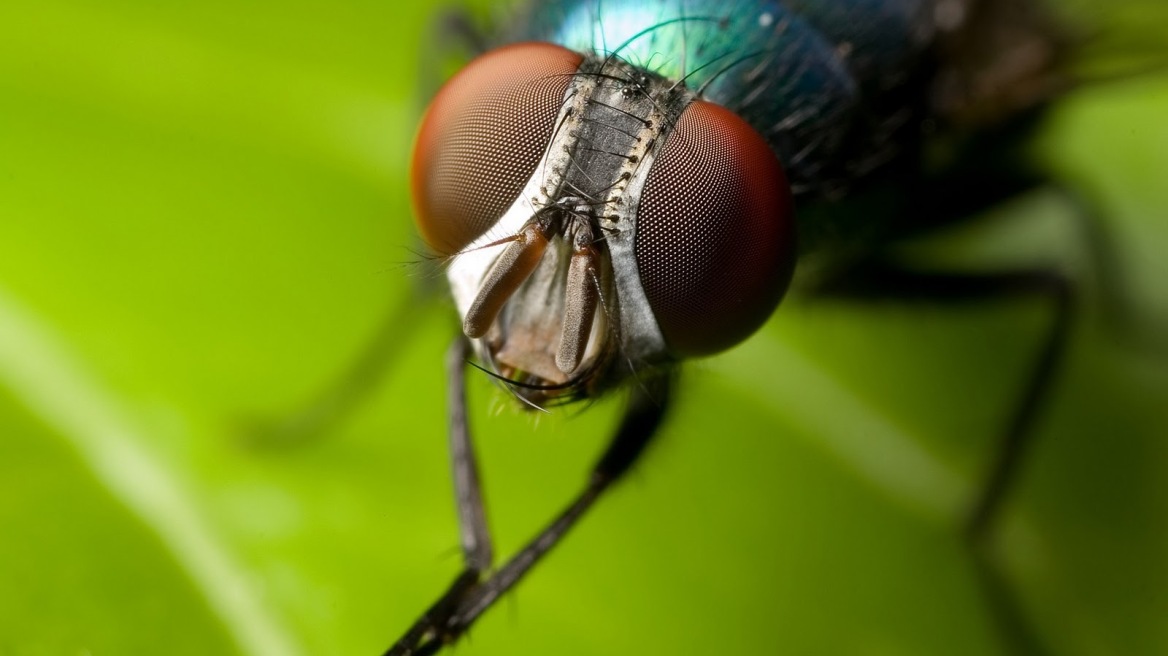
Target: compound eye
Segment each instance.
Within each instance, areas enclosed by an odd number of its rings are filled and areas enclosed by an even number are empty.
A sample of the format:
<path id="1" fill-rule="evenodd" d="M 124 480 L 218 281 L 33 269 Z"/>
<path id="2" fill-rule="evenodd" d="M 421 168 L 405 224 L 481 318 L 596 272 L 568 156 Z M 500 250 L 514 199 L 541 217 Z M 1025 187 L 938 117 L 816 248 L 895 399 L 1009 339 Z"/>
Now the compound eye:
<path id="1" fill-rule="evenodd" d="M 515 201 L 536 168 L 548 144 L 568 86 L 582 59 L 579 54 L 548 43 L 520 43 L 496 49 L 475 59 L 445 85 L 432 102 L 423 121 L 415 145 L 410 176 L 417 225 L 428 245 L 443 256 L 457 253 L 488 230 Z"/>
<path id="2" fill-rule="evenodd" d="M 656 158 L 646 180 L 637 213 L 635 255 L 643 289 L 670 351 L 684 357 L 709 354 L 729 348 L 755 332 L 773 311 L 791 279 L 794 261 L 793 209 L 790 189 L 782 169 L 765 140 L 741 118 L 723 107 L 699 100 L 687 107 Z"/>

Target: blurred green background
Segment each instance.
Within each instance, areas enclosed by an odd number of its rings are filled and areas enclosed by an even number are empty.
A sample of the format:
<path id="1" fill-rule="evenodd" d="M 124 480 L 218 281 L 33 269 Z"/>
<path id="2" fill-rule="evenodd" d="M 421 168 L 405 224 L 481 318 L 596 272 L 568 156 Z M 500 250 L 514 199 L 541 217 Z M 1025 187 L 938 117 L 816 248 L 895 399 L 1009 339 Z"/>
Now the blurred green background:
<path id="1" fill-rule="evenodd" d="M 443 352 L 457 325 L 446 303 L 424 305 L 405 318 L 417 331 L 368 399 L 323 439 L 283 450 L 248 447 L 249 427 L 288 415 L 344 372 L 418 274 L 405 180 L 412 136 L 421 109 L 419 71 L 435 54 L 432 9 L 385 3 L 7 1 L 0 5 L 0 654 L 375 654 L 389 646 L 460 568 L 444 434 Z M 745 346 L 688 368 L 678 408 L 646 462 L 455 650 L 462 654 L 992 654 L 1002 648 L 955 528 L 1047 319 L 1035 303 L 1009 302 L 954 310 L 810 304 L 795 299 Z M 1045 642 L 1060 654 L 1168 654 L 1168 223 L 1168 76 L 1159 73 L 1076 92 L 1057 111 L 1035 146 L 1056 173 L 1097 201 L 1124 261 L 1124 285 L 1137 329 L 1117 340 L 1090 299 L 1018 494 L 1012 499 L 995 549 Z M 478 375 L 470 392 L 497 554 L 515 551 L 577 488 L 620 408 L 615 401 L 528 416 Z M 949 257 L 985 262 L 1054 261 L 1087 275 L 1070 207 L 1055 194 L 1037 194 L 1012 204 L 942 245 Z"/>

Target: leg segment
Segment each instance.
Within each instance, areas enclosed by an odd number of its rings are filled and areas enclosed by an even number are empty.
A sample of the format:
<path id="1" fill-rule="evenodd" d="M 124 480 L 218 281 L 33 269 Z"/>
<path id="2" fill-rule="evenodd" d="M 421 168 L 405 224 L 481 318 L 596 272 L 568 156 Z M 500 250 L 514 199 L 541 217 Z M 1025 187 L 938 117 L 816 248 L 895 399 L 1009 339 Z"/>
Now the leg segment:
<path id="1" fill-rule="evenodd" d="M 989 274 L 958 274 L 914 271 L 883 261 L 869 261 L 849 270 L 846 275 L 829 281 L 817 290 L 820 294 L 861 299 L 919 301 L 938 303 L 958 303 L 1022 295 L 1037 296 L 1049 302 L 1052 312 L 1051 323 L 996 447 L 988 472 L 964 522 L 963 533 L 982 583 L 1006 642 L 1019 654 L 1042 654 L 1041 643 L 1026 621 L 1016 598 L 989 551 L 995 525 L 1005 501 L 1015 484 L 1032 441 L 1035 419 L 1046 401 L 1065 354 L 1075 309 L 1075 294 L 1070 282 L 1058 272 L 1043 270 L 1023 270 Z"/>
<path id="2" fill-rule="evenodd" d="M 493 549 L 485 514 L 485 505 L 482 498 L 477 462 L 471 441 L 466 411 L 465 380 L 465 363 L 470 353 L 469 342 L 460 336 L 449 349 L 446 363 L 449 380 L 448 398 L 449 410 L 449 443 L 463 557 L 467 570 L 480 574 L 489 568 L 493 559 Z"/>
<path id="3" fill-rule="evenodd" d="M 401 350 L 408 345 L 419 322 L 412 319 L 436 297 L 435 284 L 429 281 L 420 281 L 411 285 L 411 290 L 389 307 L 371 340 L 338 377 L 295 412 L 275 422 L 262 424 L 260 428 L 252 431 L 248 441 L 255 446 L 267 448 L 297 446 L 327 434 L 353 411 L 379 383 Z"/>
<path id="4" fill-rule="evenodd" d="M 470 592 L 460 605 L 448 626 L 456 635 L 464 631 L 504 593 L 512 587 L 548 552 L 560 541 L 609 486 L 621 478 L 632 466 L 642 454 L 655 434 L 667 410 L 672 378 L 663 376 L 646 382 L 645 388 L 635 387 L 617 431 L 604 453 L 594 466 L 585 488 L 568 507 L 495 574 L 480 586 Z"/>
<path id="5" fill-rule="evenodd" d="M 629 402 L 617 431 L 606 450 L 594 466 L 585 487 L 571 503 L 498 571 L 483 581 L 482 576 L 491 561 L 491 549 L 466 416 L 464 362 L 468 352 L 465 340 L 460 337 L 450 352 L 448 363 L 451 380 L 451 448 L 465 568 L 447 590 L 384 656 L 404 656 L 432 654 L 459 637 L 505 593 L 520 581 L 525 574 L 563 538 L 609 486 L 621 478 L 636 461 L 657 431 L 667 411 L 672 380 L 667 373 L 645 381 L 644 385 L 633 388 Z"/>

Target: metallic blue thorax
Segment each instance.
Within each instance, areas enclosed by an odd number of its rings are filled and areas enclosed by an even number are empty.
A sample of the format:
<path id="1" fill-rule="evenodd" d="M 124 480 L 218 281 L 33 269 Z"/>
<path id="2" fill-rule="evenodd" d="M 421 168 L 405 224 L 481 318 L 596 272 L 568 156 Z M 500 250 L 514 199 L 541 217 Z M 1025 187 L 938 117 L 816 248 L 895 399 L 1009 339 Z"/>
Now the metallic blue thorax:
<path id="1" fill-rule="evenodd" d="M 769 2 L 691 0 L 619 1 L 559 0 L 535 4 L 511 35 L 511 40 L 548 40 L 582 52 L 619 56 L 624 60 L 684 83 L 703 97 L 734 110 L 764 136 L 778 155 L 796 191 L 807 191 L 864 174 L 863 168 L 876 166 L 903 104 L 890 100 L 909 80 L 934 35 L 934 3 L 928 0 L 793 0 Z"/>

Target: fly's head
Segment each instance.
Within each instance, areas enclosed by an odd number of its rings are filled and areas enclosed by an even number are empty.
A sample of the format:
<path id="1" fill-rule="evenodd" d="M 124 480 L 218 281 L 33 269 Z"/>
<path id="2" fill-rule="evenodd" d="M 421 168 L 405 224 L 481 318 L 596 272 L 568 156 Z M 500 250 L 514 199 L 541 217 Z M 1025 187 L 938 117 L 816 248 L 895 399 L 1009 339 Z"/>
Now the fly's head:
<path id="1" fill-rule="evenodd" d="M 780 165 L 762 137 L 733 112 L 695 97 L 685 86 L 611 57 L 586 56 L 548 43 L 520 43 L 491 51 L 472 62 L 442 89 L 425 115 L 413 154 L 412 190 L 419 229 L 430 247 L 450 260 L 447 275 L 467 334 L 486 366 L 511 383 L 516 394 L 534 404 L 592 397 L 648 368 L 666 367 L 678 360 L 725 350 L 753 333 L 773 310 L 789 283 L 794 261 L 791 194 Z"/>

